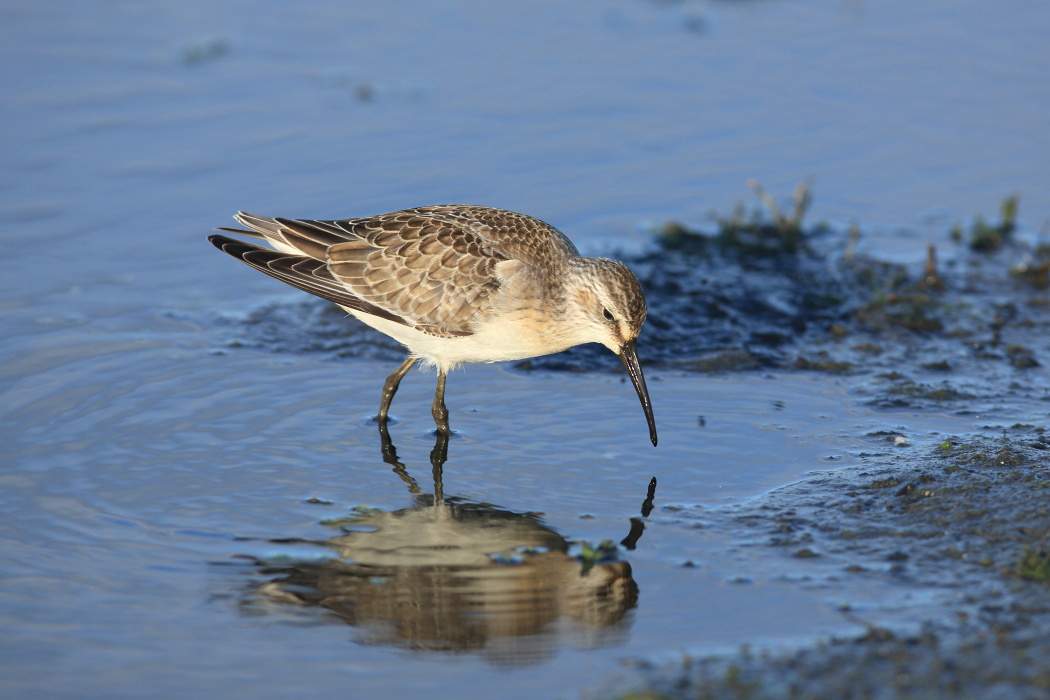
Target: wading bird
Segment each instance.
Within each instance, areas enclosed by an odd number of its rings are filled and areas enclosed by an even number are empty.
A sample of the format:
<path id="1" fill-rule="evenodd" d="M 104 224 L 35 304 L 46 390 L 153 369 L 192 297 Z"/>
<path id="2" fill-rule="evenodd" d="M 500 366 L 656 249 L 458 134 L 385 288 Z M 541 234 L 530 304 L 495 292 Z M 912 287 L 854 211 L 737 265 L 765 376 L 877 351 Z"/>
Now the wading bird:
<path id="1" fill-rule="evenodd" d="M 410 352 L 406 360 L 385 380 L 377 419 L 384 423 L 401 379 L 418 360 L 437 368 L 438 376 L 432 411 L 439 433 L 451 432 L 444 397 L 447 372 L 458 364 L 517 360 L 555 353 L 583 343 L 598 342 L 619 356 L 640 398 L 654 447 L 658 440 L 650 398 L 636 352 L 636 342 L 648 310 L 638 279 L 624 264 L 609 259 L 583 257 L 561 232 L 536 218 L 503 210 L 471 205 L 442 205 L 410 209 L 370 217 L 336 220 L 270 218 L 239 212 L 234 218 L 248 230 L 224 228 L 217 229 L 265 240 L 271 249 L 218 234 L 208 238 L 216 247 L 274 278 L 335 303 L 362 322 L 404 344 Z"/>

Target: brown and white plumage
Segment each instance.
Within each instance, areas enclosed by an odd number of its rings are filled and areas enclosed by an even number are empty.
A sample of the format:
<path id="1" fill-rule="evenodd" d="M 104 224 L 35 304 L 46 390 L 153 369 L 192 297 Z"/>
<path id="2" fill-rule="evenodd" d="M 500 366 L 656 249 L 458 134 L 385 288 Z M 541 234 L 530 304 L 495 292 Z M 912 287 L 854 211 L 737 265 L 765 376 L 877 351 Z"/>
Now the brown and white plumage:
<path id="1" fill-rule="evenodd" d="M 384 420 L 400 379 L 419 358 L 438 367 L 439 379 L 433 410 L 440 430 L 448 432 L 443 396 L 446 373 L 457 364 L 521 359 L 557 352 L 585 342 L 601 342 L 621 357 L 640 396 L 655 446 L 656 434 L 651 407 L 634 346 L 647 312 L 644 296 L 635 276 L 621 263 L 603 258 L 584 258 L 561 232 L 536 218 L 507 211 L 471 205 L 440 205 L 354 219 L 322 220 L 271 218 L 238 212 L 235 219 L 250 230 L 219 229 L 264 239 L 272 249 L 220 235 L 208 237 L 215 246 L 274 278 L 338 304 L 360 320 L 408 346 L 411 355 L 386 382 L 379 417 Z"/>

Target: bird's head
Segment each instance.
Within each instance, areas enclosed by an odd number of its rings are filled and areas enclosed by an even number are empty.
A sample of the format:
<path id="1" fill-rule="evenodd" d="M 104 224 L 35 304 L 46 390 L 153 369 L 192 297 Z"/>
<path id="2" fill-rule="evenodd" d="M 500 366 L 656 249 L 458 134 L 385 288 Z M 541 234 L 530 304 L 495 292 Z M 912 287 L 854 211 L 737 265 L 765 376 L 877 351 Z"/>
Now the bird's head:
<path id="1" fill-rule="evenodd" d="M 577 277 L 579 282 L 571 293 L 575 295 L 577 334 L 581 342 L 599 342 L 618 356 L 626 369 L 637 392 L 647 419 L 651 440 L 656 446 L 657 436 L 651 403 L 635 346 L 647 313 L 645 297 L 637 278 L 623 263 L 603 258 L 581 258 L 582 266 Z"/>

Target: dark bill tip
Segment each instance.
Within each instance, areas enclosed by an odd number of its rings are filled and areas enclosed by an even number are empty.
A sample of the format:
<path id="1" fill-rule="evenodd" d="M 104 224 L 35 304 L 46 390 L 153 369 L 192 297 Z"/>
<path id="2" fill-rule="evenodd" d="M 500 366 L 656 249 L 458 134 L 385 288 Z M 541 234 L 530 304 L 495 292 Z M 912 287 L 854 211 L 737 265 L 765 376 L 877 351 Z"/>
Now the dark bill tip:
<path id="1" fill-rule="evenodd" d="M 649 428 L 650 438 L 655 448 L 657 444 L 657 432 L 651 402 L 637 355 L 635 341 L 631 339 L 620 348 L 619 356 L 638 394 Z"/>

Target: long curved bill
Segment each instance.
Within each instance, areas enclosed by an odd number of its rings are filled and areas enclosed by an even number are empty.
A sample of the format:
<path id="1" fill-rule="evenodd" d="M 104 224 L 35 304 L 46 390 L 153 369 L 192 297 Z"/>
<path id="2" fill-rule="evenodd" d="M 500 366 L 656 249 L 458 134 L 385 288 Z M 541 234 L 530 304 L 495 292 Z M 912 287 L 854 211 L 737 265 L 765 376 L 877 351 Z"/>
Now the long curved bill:
<path id="1" fill-rule="evenodd" d="M 637 355 L 635 340 L 630 340 L 621 347 L 618 355 L 628 374 L 638 394 L 649 428 L 650 438 L 655 448 L 657 444 L 657 432 L 651 403 L 644 377 Z"/>

